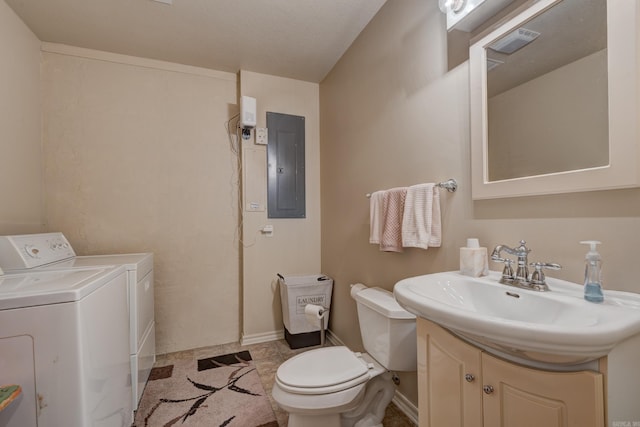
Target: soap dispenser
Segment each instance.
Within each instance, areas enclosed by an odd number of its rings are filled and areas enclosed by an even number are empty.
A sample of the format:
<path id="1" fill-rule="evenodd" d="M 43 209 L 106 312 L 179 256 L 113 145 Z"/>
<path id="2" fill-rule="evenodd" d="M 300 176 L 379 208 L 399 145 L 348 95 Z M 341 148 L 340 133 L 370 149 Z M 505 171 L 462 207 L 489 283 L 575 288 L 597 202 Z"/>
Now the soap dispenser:
<path id="1" fill-rule="evenodd" d="M 604 298 L 601 280 L 601 272 L 602 262 L 600 254 L 596 251 L 596 246 L 602 242 L 596 241 L 583 241 L 579 243 L 590 245 L 590 249 L 585 258 L 585 270 L 584 293 L 584 299 L 591 302 L 598 303 L 603 302 Z"/>

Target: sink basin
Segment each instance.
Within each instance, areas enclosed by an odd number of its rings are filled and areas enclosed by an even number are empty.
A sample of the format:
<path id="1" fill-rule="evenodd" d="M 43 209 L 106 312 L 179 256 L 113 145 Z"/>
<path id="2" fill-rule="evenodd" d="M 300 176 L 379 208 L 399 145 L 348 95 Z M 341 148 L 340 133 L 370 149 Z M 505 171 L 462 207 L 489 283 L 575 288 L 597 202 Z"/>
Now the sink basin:
<path id="1" fill-rule="evenodd" d="M 574 365 L 589 362 L 607 354 L 618 344 L 640 332 L 640 294 L 605 290 L 605 301 L 599 305 L 583 300 L 583 286 L 572 283 L 546 277 L 550 292 L 540 292 L 512 287 L 498 283 L 500 272 L 492 272 L 483 278 L 472 278 L 456 272 L 445 272 L 403 279 L 394 286 L 394 295 L 400 305 L 415 315 L 432 321 L 461 337 L 497 354 L 505 354 L 523 359 L 547 364 Z"/>

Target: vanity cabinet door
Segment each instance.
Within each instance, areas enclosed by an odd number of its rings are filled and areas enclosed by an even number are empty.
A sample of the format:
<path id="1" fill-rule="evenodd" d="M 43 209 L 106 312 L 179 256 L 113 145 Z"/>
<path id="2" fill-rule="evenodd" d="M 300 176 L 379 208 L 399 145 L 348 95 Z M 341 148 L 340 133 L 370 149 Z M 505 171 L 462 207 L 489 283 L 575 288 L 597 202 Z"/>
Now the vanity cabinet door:
<path id="1" fill-rule="evenodd" d="M 590 371 L 566 372 L 552 372 L 533 369 L 507 362 L 483 352 L 482 356 L 483 384 L 486 390 L 483 397 L 484 426 L 521 427 L 558 427 L 562 426 L 599 427 L 604 426 L 604 401 L 603 374 Z"/>
<path id="2" fill-rule="evenodd" d="M 457 338 L 438 326 L 424 319 L 417 318 L 418 358 L 419 426 L 424 427 L 479 427 L 483 426 L 482 413 L 481 351 Z"/>

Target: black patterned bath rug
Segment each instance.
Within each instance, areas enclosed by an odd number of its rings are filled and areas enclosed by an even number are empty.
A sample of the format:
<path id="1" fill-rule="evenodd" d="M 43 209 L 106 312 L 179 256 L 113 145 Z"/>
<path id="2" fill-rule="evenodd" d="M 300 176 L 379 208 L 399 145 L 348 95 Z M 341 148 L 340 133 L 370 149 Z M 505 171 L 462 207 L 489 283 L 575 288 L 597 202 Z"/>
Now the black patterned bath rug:
<path id="1" fill-rule="evenodd" d="M 134 427 L 169 427 L 173 426 L 214 427 L 278 427 L 277 421 L 249 352 L 244 351 L 236 353 L 199 359 L 179 359 L 168 365 L 153 368 L 136 414 Z"/>

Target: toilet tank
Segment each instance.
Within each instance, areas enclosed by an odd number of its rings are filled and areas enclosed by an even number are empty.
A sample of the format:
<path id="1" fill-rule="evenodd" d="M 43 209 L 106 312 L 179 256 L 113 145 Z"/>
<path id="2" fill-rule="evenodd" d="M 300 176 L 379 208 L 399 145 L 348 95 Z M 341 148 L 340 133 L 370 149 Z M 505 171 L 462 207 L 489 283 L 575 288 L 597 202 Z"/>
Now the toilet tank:
<path id="1" fill-rule="evenodd" d="M 361 291 L 351 293 L 356 302 L 362 339 L 366 352 L 387 369 L 393 371 L 417 371 L 416 317 L 402 308 L 397 302 L 391 292 L 375 287 L 367 288 L 361 285 L 354 285 L 363 287 Z"/>

